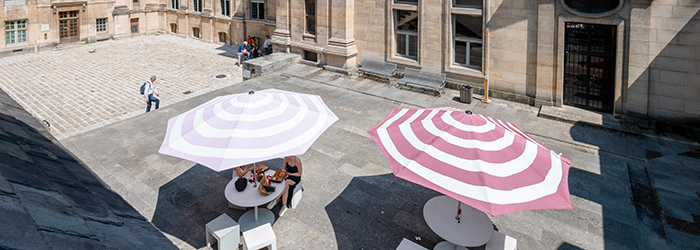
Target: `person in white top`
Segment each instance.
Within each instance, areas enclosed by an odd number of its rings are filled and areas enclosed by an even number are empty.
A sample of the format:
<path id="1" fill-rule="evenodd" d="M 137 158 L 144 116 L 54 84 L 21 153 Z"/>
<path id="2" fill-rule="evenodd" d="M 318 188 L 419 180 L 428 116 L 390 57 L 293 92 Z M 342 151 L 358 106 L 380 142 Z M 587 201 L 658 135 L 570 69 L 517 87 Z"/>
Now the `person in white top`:
<path id="1" fill-rule="evenodd" d="M 263 55 L 266 55 L 271 54 L 272 50 L 271 41 L 269 35 L 266 35 L 266 39 L 263 44 Z"/>
<path id="2" fill-rule="evenodd" d="M 159 109 L 159 98 L 158 100 L 159 95 L 156 89 L 155 88 L 154 83 L 156 80 L 156 76 L 154 75 L 152 76 L 151 76 L 150 80 L 146 82 L 146 84 L 144 92 L 144 96 L 146 100 L 147 105 L 146 112 L 149 112 L 151 108 L 152 102 L 155 102 L 155 109 Z"/>

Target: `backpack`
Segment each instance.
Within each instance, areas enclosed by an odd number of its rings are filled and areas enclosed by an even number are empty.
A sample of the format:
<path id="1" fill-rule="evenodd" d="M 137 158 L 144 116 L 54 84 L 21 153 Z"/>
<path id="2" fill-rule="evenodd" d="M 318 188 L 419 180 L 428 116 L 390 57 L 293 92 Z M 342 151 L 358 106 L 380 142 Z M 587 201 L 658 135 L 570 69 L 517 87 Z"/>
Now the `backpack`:
<path id="1" fill-rule="evenodd" d="M 145 91 L 145 89 L 147 82 L 145 82 L 141 85 L 140 90 L 141 95 L 143 95 Z"/>

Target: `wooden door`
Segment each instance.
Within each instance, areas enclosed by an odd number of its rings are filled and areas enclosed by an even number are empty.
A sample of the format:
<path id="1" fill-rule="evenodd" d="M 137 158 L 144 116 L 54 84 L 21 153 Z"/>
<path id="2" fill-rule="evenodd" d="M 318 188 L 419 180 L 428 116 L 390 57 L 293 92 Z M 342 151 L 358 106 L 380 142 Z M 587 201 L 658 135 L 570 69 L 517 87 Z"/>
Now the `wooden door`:
<path id="1" fill-rule="evenodd" d="M 80 37 L 79 32 L 79 11 L 66 11 L 64 12 L 59 12 L 59 27 L 60 41 L 61 43 L 68 42 L 74 42 L 79 41 Z"/>

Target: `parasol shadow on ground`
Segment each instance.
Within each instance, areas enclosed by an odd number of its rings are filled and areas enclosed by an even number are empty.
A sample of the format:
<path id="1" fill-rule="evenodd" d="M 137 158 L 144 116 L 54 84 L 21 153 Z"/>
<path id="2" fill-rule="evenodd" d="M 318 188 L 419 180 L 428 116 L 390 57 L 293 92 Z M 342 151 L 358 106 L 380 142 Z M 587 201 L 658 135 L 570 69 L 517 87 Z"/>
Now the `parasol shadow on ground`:
<path id="1" fill-rule="evenodd" d="M 424 220 L 423 211 L 424 204 L 431 198 L 442 194 L 416 184 L 396 177 L 392 174 L 371 176 L 354 177 L 343 191 L 332 201 L 325 208 L 334 229 L 338 250 L 363 249 L 395 249 L 404 237 L 427 248 L 431 249 L 442 239 L 433 232 Z M 420 242 L 415 237 L 421 237 Z"/>
<path id="2" fill-rule="evenodd" d="M 223 213 L 225 213 L 233 219 L 237 221 L 244 212 L 251 208 L 244 210 L 232 209 L 228 207 L 228 202 L 223 194 L 226 186 L 232 179 L 233 170 L 228 170 L 217 172 L 199 164 L 195 164 L 188 170 L 159 188 L 157 203 L 152 222 L 158 229 L 183 241 L 196 248 L 206 247 L 205 225 Z M 282 158 L 265 161 L 272 169 L 279 169 L 282 164 Z"/>

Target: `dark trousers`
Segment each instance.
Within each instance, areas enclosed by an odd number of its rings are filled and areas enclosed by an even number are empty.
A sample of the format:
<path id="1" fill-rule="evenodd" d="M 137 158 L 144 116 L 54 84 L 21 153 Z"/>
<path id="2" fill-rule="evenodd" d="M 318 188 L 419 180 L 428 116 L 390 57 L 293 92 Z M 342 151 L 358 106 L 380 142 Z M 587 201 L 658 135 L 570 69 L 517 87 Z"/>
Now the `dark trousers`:
<path id="1" fill-rule="evenodd" d="M 155 102 L 155 109 L 158 109 L 159 107 L 159 99 L 153 96 L 153 94 L 150 94 L 148 95 L 149 101 L 147 104 L 146 112 L 149 112 L 151 109 L 152 102 Z"/>

